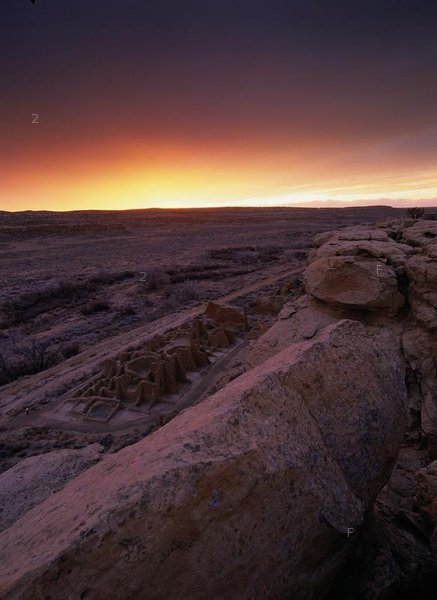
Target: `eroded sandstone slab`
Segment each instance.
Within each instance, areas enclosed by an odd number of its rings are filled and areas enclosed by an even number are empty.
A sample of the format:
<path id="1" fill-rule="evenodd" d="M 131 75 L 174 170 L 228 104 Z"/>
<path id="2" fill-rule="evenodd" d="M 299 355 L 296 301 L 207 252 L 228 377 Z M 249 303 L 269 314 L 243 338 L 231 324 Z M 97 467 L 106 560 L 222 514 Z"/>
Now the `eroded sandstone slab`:
<path id="1" fill-rule="evenodd" d="M 85 448 L 77 450 L 73 449 L 62 449 L 27 458 L 0 475 L 0 531 L 10 526 L 22 515 L 42 502 L 53 493 L 63 488 L 66 483 L 100 460 L 103 448 L 100 444 L 96 443 Z"/>
<path id="2" fill-rule="evenodd" d="M 384 358 L 366 334 L 362 325 L 354 321 L 342 321 L 325 329 L 313 340 L 290 346 L 252 371 L 240 376 L 209 399 L 183 413 L 149 437 L 110 456 L 69 483 L 64 489 L 25 514 L 16 524 L 0 534 L 0 592 L 3 599 L 84 598 L 92 600 L 188 598 L 195 599 L 252 598 L 317 598 L 325 594 L 334 576 L 352 550 L 353 536 L 347 538 L 348 529 L 358 530 L 369 507 L 392 470 L 402 436 L 405 401 L 404 373 L 396 346 L 386 349 Z"/>

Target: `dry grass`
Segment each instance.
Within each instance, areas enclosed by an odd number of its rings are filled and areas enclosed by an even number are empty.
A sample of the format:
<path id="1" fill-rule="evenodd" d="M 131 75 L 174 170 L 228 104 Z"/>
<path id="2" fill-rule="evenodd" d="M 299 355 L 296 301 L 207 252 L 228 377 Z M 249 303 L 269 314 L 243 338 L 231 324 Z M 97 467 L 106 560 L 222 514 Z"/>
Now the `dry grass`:
<path id="1" fill-rule="evenodd" d="M 86 300 L 105 286 L 114 284 L 134 276 L 134 273 L 130 271 L 115 273 L 102 273 L 81 282 L 71 282 L 67 280 L 62 280 L 55 284 L 44 289 L 31 292 L 26 292 L 17 297 L 3 303 L 2 308 L 5 318 L 2 327 L 6 328 L 26 322 L 42 314 L 73 304 L 77 304 Z"/>

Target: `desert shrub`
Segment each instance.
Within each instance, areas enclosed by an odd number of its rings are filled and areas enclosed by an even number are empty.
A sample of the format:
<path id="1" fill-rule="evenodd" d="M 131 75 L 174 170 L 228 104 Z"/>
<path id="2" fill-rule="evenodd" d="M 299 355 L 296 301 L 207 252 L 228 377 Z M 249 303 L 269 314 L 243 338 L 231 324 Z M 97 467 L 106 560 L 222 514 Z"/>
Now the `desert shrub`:
<path id="1" fill-rule="evenodd" d="M 293 245 L 293 249 L 307 249 L 312 248 L 314 247 L 314 243 L 311 241 L 303 241 L 301 242 L 294 242 Z"/>
<path id="2" fill-rule="evenodd" d="M 266 262 L 270 262 L 277 259 L 281 255 L 283 254 L 284 250 L 282 246 L 273 245 L 264 246 L 259 248 L 260 257 L 261 261 Z"/>
<path id="3" fill-rule="evenodd" d="M 145 296 L 142 300 L 143 302 L 143 306 L 146 308 L 150 308 L 154 306 L 155 306 L 155 302 L 148 297 L 149 296 Z"/>
<path id="4" fill-rule="evenodd" d="M 257 248 L 254 246 L 244 246 L 240 247 L 229 247 L 223 248 L 213 249 L 208 252 L 208 256 L 210 259 L 224 261 L 235 261 L 238 254 L 242 252 L 257 252 Z"/>
<path id="5" fill-rule="evenodd" d="M 157 319 L 162 317 L 166 314 L 177 311 L 180 306 L 180 303 L 177 299 L 174 294 L 170 294 L 166 297 L 165 297 L 157 308 L 147 314 L 147 318 L 149 321 Z"/>
<path id="6" fill-rule="evenodd" d="M 222 278 L 221 273 L 217 274 L 220 268 L 220 266 L 208 264 L 194 264 L 196 265 L 182 266 L 178 266 L 177 268 L 167 269 L 165 272 L 168 277 L 170 283 L 180 283 L 189 280 L 198 280 Z"/>
<path id="7" fill-rule="evenodd" d="M 247 264 L 256 263 L 259 259 L 263 262 L 268 262 L 277 259 L 284 251 L 283 247 L 278 245 L 268 245 L 264 246 L 254 246 L 232 247 L 213 249 L 209 251 L 208 258 L 215 260 L 236 262 L 242 264 Z"/>
<path id="8" fill-rule="evenodd" d="M 250 251 L 242 251 L 236 252 L 234 256 L 234 260 L 240 264 L 246 265 L 249 264 L 258 263 L 260 259 L 260 252 L 248 250 Z"/>
<path id="9" fill-rule="evenodd" d="M 422 207 L 412 207 L 407 209 L 407 213 L 410 218 L 415 219 L 423 218 L 425 213 L 425 209 Z"/>
<path id="10" fill-rule="evenodd" d="M 296 259 L 301 260 L 305 259 L 308 255 L 308 252 L 304 250 L 296 249 L 288 249 L 285 253 L 286 258 L 287 260 L 291 260 Z"/>
<path id="11" fill-rule="evenodd" d="M 29 345 L 19 346 L 15 348 L 15 352 L 22 357 L 24 364 L 29 370 L 32 373 L 36 373 L 47 369 L 56 364 L 59 360 L 59 353 L 58 349 L 51 349 L 51 342 L 45 341 L 44 342 L 33 340 Z"/>
<path id="12" fill-rule="evenodd" d="M 201 263 L 203 264 L 193 264 L 186 267 L 181 267 L 177 269 L 172 269 L 170 273 L 169 269 L 168 271 L 165 271 L 170 275 L 181 270 L 187 273 L 206 272 L 204 271 L 214 270 L 218 267 L 215 265 L 210 264 L 206 263 Z"/>
<path id="13" fill-rule="evenodd" d="M 0 385 L 4 385 L 27 375 L 31 375 L 45 370 L 57 364 L 61 359 L 59 348 L 53 349 L 50 342 L 44 342 L 33 340 L 28 345 L 14 346 L 13 353 L 9 356 L 0 353 Z"/>
<path id="14" fill-rule="evenodd" d="M 124 280 L 135 276 L 135 272 L 126 270 L 121 272 L 111 273 L 102 272 L 90 278 L 89 282 L 93 285 L 93 284 L 98 286 L 105 285 L 110 285 Z"/>
<path id="15" fill-rule="evenodd" d="M 182 305 L 186 304 L 198 298 L 199 294 L 195 286 L 192 282 L 187 281 L 176 285 L 170 290 L 168 290 L 162 302 L 160 309 L 167 313 L 178 309 Z"/>
<path id="16" fill-rule="evenodd" d="M 121 307 L 118 312 L 119 312 L 120 316 L 131 316 L 136 315 L 136 310 L 134 306 L 130 305 L 122 307 Z"/>
<path id="17" fill-rule="evenodd" d="M 4 385 L 9 382 L 14 380 L 12 377 L 12 366 L 5 355 L 2 353 L 0 353 L 0 386 Z"/>
<path id="18" fill-rule="evenodd" d="M 110 309 L 110 305 L 106 301 L 102 300 L 94 300 L 86 305 L 81 309 L 81 313 L 86 316 L 94 314 L 98 312 L 106 311 Z"/>
<path id="19" fill-rule="evenodd" d="M 213 249 L 208 252 L 208 258 L 213 259 L 211 260 L 227 261 L 232 259 L 232 249 L 230 248 L 224 248 L 220 249 Z"/>
<path id="20" fill-rule="evenodd" d="M 187 281 L 180 284 L 174 287 L 173 291 L 173 295 L 178 303 L 184 304 L 196 299 L 200 296 L 195 285 L 191 282 Z"/>
<path id="21" fill-rule="evenodd" d="M 81 349 L 79 343 L 75 342 L 72 342 L 62 348 L 62 354 L 65 359 L 67 359 L 77 355 L 80 351 Z"/>
<path id="22" fill-rule="evenodd" d="M 61 305 L 79 299 L 80 295 L 76 286 L 68 282 L 60 281 L 56 286 L 42 290 L 25 293 L 18 297 L 5 302 L 2 307 L 7 319 L 7 323 L 13 325 L 19 324 L 35 317 L 43 313 L 56 309 Z"/>
<path id="23" fill-rule="evenodd" d="M 253 267 L 247 266 L 240 268 L 229 265 L 221 266 L 220 265 L 215 267 L 210 266 L 204 271 L 197 270 L 193 271 L 181 268 L 179 271 L 174 271 L 170 276 L 170 283 L 173 284 L 185 282 L 216 280 L 216 281 L 253 272 Z"/>
<path id="24" fill-rule="evenodd" d="M 170 282 L 170 279 L 167 273 L 161 269 L 157 268 L 152 268 L 145 272 L 144 282 L 149 292 L 150 291 L 154 291 L 159 289 Z"/>

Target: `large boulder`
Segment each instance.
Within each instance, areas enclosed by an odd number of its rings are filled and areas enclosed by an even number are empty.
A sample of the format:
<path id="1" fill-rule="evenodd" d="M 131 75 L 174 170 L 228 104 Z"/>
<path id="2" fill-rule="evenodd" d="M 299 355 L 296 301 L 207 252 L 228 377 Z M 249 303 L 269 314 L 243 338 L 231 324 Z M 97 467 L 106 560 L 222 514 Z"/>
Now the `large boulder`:
<path id="1" fill-rule="evenodd" d="M 85 598 L 89 600 L 178 599 L 320 598 L 325 595 L 336 573 L 349 555 L 366 512 L 390 474 L 401 442 L 405 404 L 404 374 L 396 343 L 379 349 L 357 321 L 341 321 L 324 329 L 316 338 L 290 347 L 233 381 L 206 401 L 186 411 L 145 439 L 110 456 L 69 482 L 65 488 L 22 516 L 14 525 L 0 534 L 0 597 L 24 600 Z"/>
<path id="2" fill-rule="evenodd" d="M 360 256 L 344 256 L 343 255 L 318 258 L 309 265 L 305 273 L 305 288 L 308 294 L 317 299 L 330 305 L 377 312 L 392 316 L 396 314 L 405 302 L 405 298 L 398 288 L 397 278 L 394 268 L 374 258 L 364 258 Z"/>

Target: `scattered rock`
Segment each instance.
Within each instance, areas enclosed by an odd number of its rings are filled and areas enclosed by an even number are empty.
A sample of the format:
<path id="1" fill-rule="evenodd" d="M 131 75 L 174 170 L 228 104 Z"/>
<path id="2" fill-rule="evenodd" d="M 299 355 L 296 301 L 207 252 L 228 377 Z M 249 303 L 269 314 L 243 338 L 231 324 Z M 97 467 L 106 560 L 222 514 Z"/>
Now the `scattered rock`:
<path id="1" fill-rule="evenodd" d="M 287 298 L 281 295 L 278 294 L 274 295 L 269 295 L 258 297 L 254 305 L 254 309 L 256 313 L 263 314 L 270 314 L 275 315 L 279 313 L 284 305 Z"/>
<path id="2" fill-rule="evenodd" d="M 311 327 L 302 333 L 302 337 L 305 339 L 311 339 L 315 336 L 318 331 L 318 326 L 313 326 Z"/>
<path id="3" fill-rule="evenodd" d="M 244 330 L 247 328 L 247 321 L 246 316 L 242 310 L 237 307 L 213 302 L 209 302 L 206 308 L 205 313 L 206 316 L 212 319 L 217 323 L 222 323 L 228 326 Z"/>

